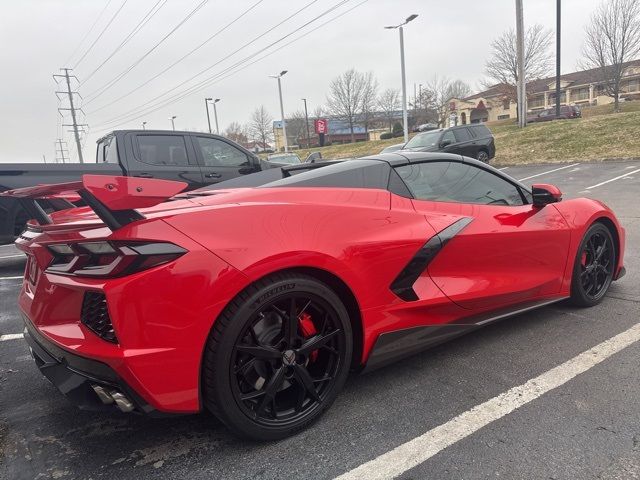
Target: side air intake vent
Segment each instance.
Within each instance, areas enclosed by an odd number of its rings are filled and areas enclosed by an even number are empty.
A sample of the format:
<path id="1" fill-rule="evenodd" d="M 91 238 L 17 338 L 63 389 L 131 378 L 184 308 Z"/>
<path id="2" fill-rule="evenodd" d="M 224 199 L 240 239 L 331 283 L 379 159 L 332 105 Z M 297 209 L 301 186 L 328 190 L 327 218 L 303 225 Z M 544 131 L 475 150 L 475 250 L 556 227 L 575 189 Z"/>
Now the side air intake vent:
<path id="1" fill-rule="evenodd" d="M 95 292 L 86 292 L 84 297 L 81 314 L 81 322 L 88 328 L 100 337 L 105 340 L 112 343 L 118 343 L 108 312 L 106 298 L 103 293 Z"/>

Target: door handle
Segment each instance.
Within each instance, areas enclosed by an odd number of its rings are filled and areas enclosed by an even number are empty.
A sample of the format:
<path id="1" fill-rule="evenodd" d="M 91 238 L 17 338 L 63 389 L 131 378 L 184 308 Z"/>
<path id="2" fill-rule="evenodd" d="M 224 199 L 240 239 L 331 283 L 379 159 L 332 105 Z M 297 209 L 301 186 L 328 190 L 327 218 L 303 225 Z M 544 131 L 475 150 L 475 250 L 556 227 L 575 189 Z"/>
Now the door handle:
<path id="1" fill-rule="evenodd" d="M 154 178 L 154 175 L 144 172 L 134 175 L 135 177 L 146 178 Z"/>
<path id="2" fill-rule="evenodd" d="M 214 172 L 212 173 L 208 173 L 204 175 L 207 178 L 221 178 L 222 175 L 218 173 Z"/>

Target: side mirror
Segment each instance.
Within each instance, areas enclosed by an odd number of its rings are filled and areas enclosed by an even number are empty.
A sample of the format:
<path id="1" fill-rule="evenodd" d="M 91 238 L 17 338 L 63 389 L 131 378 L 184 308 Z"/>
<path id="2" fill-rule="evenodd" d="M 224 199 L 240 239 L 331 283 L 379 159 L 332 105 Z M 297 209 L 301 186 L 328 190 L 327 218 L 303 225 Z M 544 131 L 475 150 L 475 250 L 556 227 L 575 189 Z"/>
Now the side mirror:
<path id="1" fill-rule="evenodd" d="M 443 140 L 440 144 L 440 148 L 444 148 L 452 144 L 451 140 Z"/>
<path id="2" fill-rule="evenodd" d="M 558 202 L 562 200 L 562 193 L 559 188 L 554 185 L 548 184 L 533 184 L 532 189 L 533 205 L 537 207 L 543 207 L 548 204 Z"/>

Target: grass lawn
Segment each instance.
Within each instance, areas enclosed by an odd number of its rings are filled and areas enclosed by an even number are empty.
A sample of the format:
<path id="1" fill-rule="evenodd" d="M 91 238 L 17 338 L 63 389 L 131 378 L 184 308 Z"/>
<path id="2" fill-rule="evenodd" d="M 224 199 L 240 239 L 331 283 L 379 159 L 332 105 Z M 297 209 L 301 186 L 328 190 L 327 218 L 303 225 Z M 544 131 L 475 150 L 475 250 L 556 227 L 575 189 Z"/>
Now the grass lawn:
<path id="1" fill-rule="evenodd" d="M 613 105 L 607 105 L 585 108 L 581 119 L 556 121 L 532 124 L 521 131 L 511 120 L 486 124 L 495 135 L 496 155 L 492 165 L 511 165 L 529 163 L 543 163 L 614 159 L 625 158 L 640 158 L 640 101 L 621 103 L 622 113 L 612 113 Z M 385 147 L 402 142 L 402 137 L 387 140 L 373 141 L 323 147 L 296 151 L 303 160 L 312 151 L 321 151 L 324 159 L 350 158 L 376 154 Z"/>

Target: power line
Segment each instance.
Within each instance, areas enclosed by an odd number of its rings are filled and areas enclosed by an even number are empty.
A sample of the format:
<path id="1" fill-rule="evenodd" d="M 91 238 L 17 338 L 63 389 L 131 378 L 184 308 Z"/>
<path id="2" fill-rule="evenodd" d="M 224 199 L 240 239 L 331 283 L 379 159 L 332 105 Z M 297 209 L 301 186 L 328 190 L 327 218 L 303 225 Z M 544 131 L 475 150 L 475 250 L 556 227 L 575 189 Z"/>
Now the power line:
<path id="1" fill-rule="evenodd" d="M 85 83 L 96 73 L 119 51 L 153 18 L 167 2 L 169 0 L 158 0 L 151 8 L 142 19 L 134 28 L 114 50 L 107 58 L 90 73 L 85 77 L 81 85 Z M 162 4 L 156 9 L 156 8 L 161 2 Z"/>
<path id="2" fill-rule="evenodd" d="M 91 114 L 101 110 L 125 98 L 134 93 L 162 75 L 174 67 L 201 48 L 220 34 L 229 28 L 256 7 L 265 0 L 259 0 L 251 6 L 208 38 L 203 42 L 173 63 L 143 83 L 123 95 L 108 103 L 89 112 Z"/>
<path id="3" fill-rule="evenodd" d="M 251 40 L 245 44 L 208 67 L 175 86 L 124 114 L 118 116 L 104 122 L 103 124 L 111 123 L 125 117 L 136 114 L 136 110 L 140 109 L 173 91 L 204 73 L 253 43 L 273 30 L 314 3 L 319 0 L 313 0 L 277 24 Z M 167 99 L 163 100 L 159 103 L 165 102 L 162 106 L 171 104 L 187 95 L 196 91 L 209 81 L 242 63 L 247 61 L 274 45 L 278 43 L 322 17 L 351 0 L 342 0 L 336 4 L 304 24 L 263 48 L 246 57 L 230 67 L 204 80 L 193 86 L 189 87 L 184 91 L 173 95 L 173 100 Z M 148 107 L 153 109 L 153 106 Z"/>
<path id="4" fill-rule="evenodd" d="M 93 48 L 113 22 L 123 8 L 126 4 L 128 0 L 124 0 L 123 2 L 97 37 L 85 52 L 76 63 L 73 68 L 75 69 L 84 59 Z"/>
<path id="5" fill-rule="evenodd" d="M 108 8 L 112 1 L 113 0 L 108 0 L 105 6 L 99 14 L 89 29 L 82 38 L 81 40 L 67 60 L 63 64 L 69 64 L 71 60 L 75 55 L 93 30 L 102 16 Z"/>
<path id="6" fill-rule="evenodd" d="M 235 66 L 229 67 L 216 75 L 228 74 L 216 79 L 212 82 L 199 87 L 200 90 L 211 85 L 230 77 L 256 63 L 268 57 L 282 49 L 303 38 L 329 23 L 330 23 L 345 15 L 369 0 L 363 0 L 363 1 L 333 17 L 301 35 L 293 39 L 285 44 L 261 57 L 229 73 L 226 73 Z M 138 115 L 122 122 L 135 120 L 154 112 L 195 92 L 196 91 L 189 91 L 179 97 L 169 101 L 152 109 L 139 114 L 137 112 L 131 115 Z M 95 129 L 95 132 L 109 130 L 113 128 L 112 126 Z M 347 0 L 339 3 L 334 9 L 349 1 Z M 119 120 L 115 122 L 106 122 L 109 123 L 114 123 L 118 125 Z"/>
<path id="7" fill-rule="evenodd" d="M 141 57 L 121 73 L 101 87 L 95 90 L 86 97 L 91 99 L 87 101 L 86 104 L 90 103 L 108 90 L 140 63 L 186 22 L 210 0 L 203 0 L 184 18 L 158 42 Z"/>
<path id="8" fill-rule="evenodd" d="M 254 61 L 240 68 L 236 68 L 248 60 L 305 27 L 316 20 L 345 4 L 351 0 L 343 0 L 318 16 L 267 46 L 261 49 L 233 65 L 189 88 L 182 92 L 177 94 L 172 97 L 161 102 L 155 106 L 151 106 L 143 111 L 132 111 L 132 113 L 104 122 L 100 125 L 114 124 L 116 125 L 126 121 L 134 120 L 165 107 L 213 84 L 223 80 L 252 65 L 311 33 L 321 27 L 333 21 L 369 0 L 365 0 L 311 30 L 280 47 Z M 112 127 L 97 128 L 97 131 L 108 130 Z"/>

